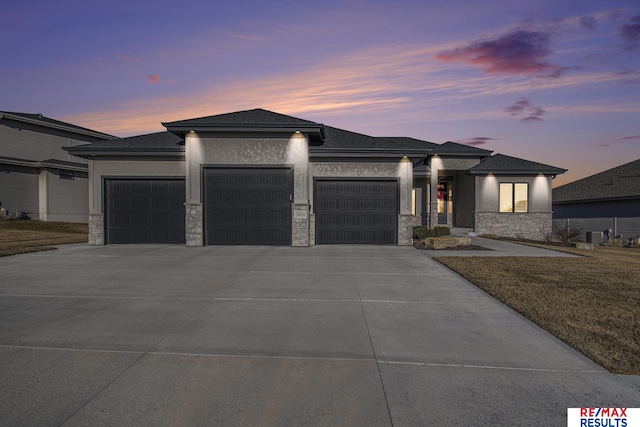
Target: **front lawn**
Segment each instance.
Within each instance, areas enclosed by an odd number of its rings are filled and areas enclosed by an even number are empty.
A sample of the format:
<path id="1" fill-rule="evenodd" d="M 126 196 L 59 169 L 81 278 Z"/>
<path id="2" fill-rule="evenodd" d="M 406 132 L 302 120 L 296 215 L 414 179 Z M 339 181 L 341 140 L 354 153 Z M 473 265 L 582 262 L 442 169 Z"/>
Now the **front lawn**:
<path id="1" fill-rule="evenodd" d="M 526 317 L 610 371 L 621 374 L 640 375 L 640 248 L 598 247 L 594 251 L 571 249 L 563 250 L 584 256 L 580 258 L 488 257 L 440 257 L 435 259 L 455 271 L 480 288 Z"/>
<path id="2" fill-rule="evenodd" d="M 23 253 L 40 251 L 54 249 L 53 246 L 72 243 L 86 243 L 88 239 L 88 231 L 87 224 L 82 224 L 55 222 L 47 222 L 32 220 L 17 220 L 15 221 L 0 221 L 0 256 L 5 256 Z"/>

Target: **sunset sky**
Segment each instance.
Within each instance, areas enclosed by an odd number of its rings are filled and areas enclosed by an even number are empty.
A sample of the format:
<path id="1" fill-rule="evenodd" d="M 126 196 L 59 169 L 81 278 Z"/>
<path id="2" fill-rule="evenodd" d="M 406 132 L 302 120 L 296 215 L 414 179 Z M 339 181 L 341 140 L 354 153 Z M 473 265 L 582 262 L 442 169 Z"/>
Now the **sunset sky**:
<path id="1" fill-rule="evenodd" d="M 75 0 L 12 2 L 4 0 L 0 12 L 3 59 L 0 68 L 0 110 L 36 113 L 122 137 L 163 130 L 162 122 L 256 108 L 263 108 L 374 136 L 407 136 L 438 143 L 455 141 L 568 169 L 568 173 L 555 178 L 555 186 L 640 158 L 640 4 L 638 0 L 570 1 L 471 0 L 421 1 L 294 1 L 130 1 Z"/>

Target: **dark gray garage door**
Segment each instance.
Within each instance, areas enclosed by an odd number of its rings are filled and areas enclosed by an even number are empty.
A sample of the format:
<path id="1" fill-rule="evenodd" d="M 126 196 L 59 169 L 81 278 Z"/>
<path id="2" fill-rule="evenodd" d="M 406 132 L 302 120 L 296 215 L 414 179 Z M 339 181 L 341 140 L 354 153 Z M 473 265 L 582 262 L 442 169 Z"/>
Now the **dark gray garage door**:
<path id="1" fill-rule="evenodd" d="M 185 179 L 107 179 L 105 185 L 105 197 L 107 205 L 106 214 L 106 227 L 107 243 L 185 243 Z"/>
<path id="2" fill-rule="evenodd" d="M 316 180 L 315 186 L 316 238 L 317 244 L 395 244 L 397 239 L 398 192 L 397 181 L 318 180 Z"/>
<path id="3" fill-rule="evenodd" d="M 291 245 L 291 202 L 293 190 L 293 170 L 289 168 L 209 168 L 204 170 L 205 182 L 205 212 L 206 244 L 221 245 L 251 244 L 256 245 Z"/>

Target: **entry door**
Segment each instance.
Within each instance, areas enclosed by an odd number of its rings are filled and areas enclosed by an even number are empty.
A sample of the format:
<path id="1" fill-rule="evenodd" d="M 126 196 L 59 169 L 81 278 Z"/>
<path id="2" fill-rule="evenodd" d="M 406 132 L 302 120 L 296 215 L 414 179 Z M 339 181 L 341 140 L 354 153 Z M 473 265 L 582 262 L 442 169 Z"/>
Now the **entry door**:
<path id="1" fill-rule="evenodd" d="M 293 170 L 289 168 L 206 168 L 204 172 L 204 197 L 206 244 L 211 245 L 291 245 L 291 208 L 293 192 Z"/>

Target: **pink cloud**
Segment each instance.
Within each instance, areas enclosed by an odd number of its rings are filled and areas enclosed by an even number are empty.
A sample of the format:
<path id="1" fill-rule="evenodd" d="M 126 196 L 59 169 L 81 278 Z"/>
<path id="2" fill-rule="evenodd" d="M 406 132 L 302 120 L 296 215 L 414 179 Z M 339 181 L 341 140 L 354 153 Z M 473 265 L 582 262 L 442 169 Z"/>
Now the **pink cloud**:
<path id="1" fill-rule="evenodd" d="M 168 80 L 167 83 L 171 85 L 173 85 L 177 82 L 176 81 L 172 79 L 173 80 Z"/>
<path id="2" fill-rule="evenodd" d="M 147 81 L 150 83 L 158 83 L 160 80 L 160 76 L 158 75 L 147 75 Z"/>
<path id="3" fill-rule="evenodd" d="M 548 33 L 536 31 L 517 30 L 494 40 L 475 42 L 465 46 L 442 52 L 436 55 L 437 60 L 448 62 L 456 61 L 479 66 L 486 73 L 498 73 L 512 75 L 530 74 L 538 77 L 555 78 L 559 77 L 565 69 L 547 62 L 547 58 L 553 53 L 550 47 L 551 38 Z"/>

